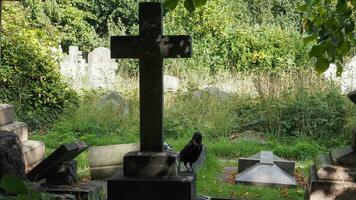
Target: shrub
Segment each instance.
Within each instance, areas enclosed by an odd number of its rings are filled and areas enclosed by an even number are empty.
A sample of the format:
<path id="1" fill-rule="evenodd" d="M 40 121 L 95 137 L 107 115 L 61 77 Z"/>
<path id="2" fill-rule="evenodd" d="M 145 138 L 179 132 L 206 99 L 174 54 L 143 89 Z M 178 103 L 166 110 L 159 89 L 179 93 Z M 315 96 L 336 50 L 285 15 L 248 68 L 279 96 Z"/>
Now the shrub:
<path id="1" fill-rule="evenodd" d="M 13 104 L 15 105 L 17 118 L 26 122 L 33 128 L 43 128 L 54 122 L 66 106 L 76 102 L 76 96 L 74 92 L 67 87 L 67 85 L 61 82 L 58 63 L 52 51 L 49 47 L 56 46 L 56 35 L 48 31 L 35 28 L 27 21 L 28 17 L 28 13 L 22 7 L 7 5 L 4 10 L 4 29 L 2 41 L 3 46 L 2 59 L 2 65 L 0 69 L 0 95 L 1 101 Z"/>
<path id="2" fill-rule="evenodd" d="M 293 94 L 287 91 L 276 97 L 271 96 L 261 100 L 255 101 L 251 104 L 244 104 L 236 109 L 236 114 L 238 117 L 238 121 L 239 129 L 251 129 L 259 131 L 268 132 L 280 137 L 291 136 L 322 138 L 335 135 L 336 134 L 341 135 L 346 122 L 347 106 L 349 103 L 347 99 L 341 94 L 340 90 L 332 86 L 326 89 L 319 87 L 312 90 L 303 88 Z"/>

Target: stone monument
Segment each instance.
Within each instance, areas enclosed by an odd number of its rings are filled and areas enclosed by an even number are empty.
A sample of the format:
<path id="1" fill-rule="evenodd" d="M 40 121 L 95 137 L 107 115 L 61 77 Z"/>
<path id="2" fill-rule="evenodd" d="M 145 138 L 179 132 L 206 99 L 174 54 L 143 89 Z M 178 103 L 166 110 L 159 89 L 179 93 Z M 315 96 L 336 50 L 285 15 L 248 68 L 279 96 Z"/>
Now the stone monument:
<path id="1" fill-rule="evenodd" d="M 186 58 L 191 57 L 191 38 L 188 36 L 166 36 L 162 35 L 163 3 L 150 3 L 146 2 L 139 4 L 139 36 L 119 36 L 111 38 L 111 48 L 112 58 L 139 58 L 140 100 L 140 151 L 127 153 L 124 157 L 123 169 L 123 173 L 119 173 L 108 181 L 108 200 L 114 200 L 118 199 L 127 200 L 189 200 L 196 199 L 195 190 L 195 174 L 181 175 L 179 168 L 179 154 L 171 151 L 163 151 L 163 58 Z"/>
<path id="2" fill-rule="evenodd" d="M 271 152 L 265 151 L 261 151 L 261 152 L 251 157 L 247 158 L 240 158 L 238 162 L 238 173 L 236 177 L 236 183 L 251 184 L 255 185 L 276 186 L 284 186 L 282 187 L 296 186 L 297 184 L 294 177 L 295 165 L 295 161 L 289 161 L 283 160 Z"/>
<path id="3" fill-rule="evenodd" d="M 317 200 L 321 199 L 326 200 L 352 200 L 356 199 L 356 130 L 354 130 L 352 142 L 352 145 L 348 147 L 335 149 L 328 153 L 329 154 L 320 155 L 316 158 L 314 164 L 311 168 L 310 173 L 310 177 L 308 186 L 306 194 L 306 199 L 311 200 Z M 356 91 L 354 91 L 350 93 L 348 95 L 349 99 L 355 103 L 356 103 Z"/>
<path id="4" fill-rule="evenodd" d="M 94 89 L 103 89 L 114 90 L 117 83 L 117 79 L 116 72 L 118 69 L 118 63 L 115 62 L 115 60 L 110 58 L 110 49 L 105 48 L 103 47 L 99 47 L 90 52 L 88 56 L 88 74 L 89 88 Z"/>

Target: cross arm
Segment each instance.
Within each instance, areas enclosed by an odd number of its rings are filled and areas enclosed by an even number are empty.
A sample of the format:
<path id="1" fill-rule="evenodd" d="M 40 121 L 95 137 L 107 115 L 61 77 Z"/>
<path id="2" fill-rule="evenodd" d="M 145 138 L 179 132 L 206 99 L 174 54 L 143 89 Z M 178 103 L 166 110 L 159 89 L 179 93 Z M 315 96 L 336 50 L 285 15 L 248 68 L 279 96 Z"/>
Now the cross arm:
<path id="1" fill-rule="evenodd" d="M 111 45 L 110 43 L 111 49 L 111 58 L 139 58 L 140 56 L 140 52 L 139 48 L 140 42 L 140 38 L 137 36 L 113 36 L 115 37 L 111 37 Z"/>
<path id="2" fill-rule="evenodd" d="M 167 58 L 187 58 L 192 57 L 192 40 L 190 36 L 179 35 L 177 36 L 163 36 L 161 40 L 159 42 L 162 57 Z"/>

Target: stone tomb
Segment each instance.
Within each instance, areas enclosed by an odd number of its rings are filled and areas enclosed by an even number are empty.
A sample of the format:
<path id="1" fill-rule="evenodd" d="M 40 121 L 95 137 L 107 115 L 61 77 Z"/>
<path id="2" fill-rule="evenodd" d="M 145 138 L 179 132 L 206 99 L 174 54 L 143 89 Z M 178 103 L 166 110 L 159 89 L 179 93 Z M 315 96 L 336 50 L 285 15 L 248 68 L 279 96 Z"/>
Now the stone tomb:
<path id="1" fill-rule="evenodd" d="M 163 58 L 184 58 L 191 57 L 191 38 L 188 36 L 166 36 L 162 35 L 163 7 L 163 3 L 150 3 L 146 2 L 139 4 L 139 36 L 120 36 L 111 38 L 112 58 L 139 58 L 140 101 L 140 151 L 136 152 L 130 152 L 124 156 L 123 169 L 122 173 L 119 173 L 108 181 L 108 200 L 115 200 L 119 199 L 126 200 L 189 200 L 196 199 L 195 188 L 195 174 L 190 174 L 186 175 L 179 172 L 179 154 L 171 151 L 163 151 Z"/>
<path id="2" fill-rule="evenodd" d="M 44 159 L 45 155 L 45 147 L 44 143 L 40 141 L 28 140 L 28 128 L 27 123 L 14 121 L 14 106 L 7 104 L 0 104 L 0 130 L 4 131 L 8 131 L 13 133 L 17 135 L 21 143 L 22 149 L 22 154 L 24 159 L 25 165 L 25 171 L 27 172 L 34 168 L 34 167 Z"/>
<path id="3" fill-rule="evenodd" d="M 37 190 L 46 192 L 50 193 L 61 194 L 70 194 L 75 195 L 77 199 L 86 200 L 98 199 L 103 198 L 103 194 L 105 197 L 105 183 L 99 182 L 93 182 L 77 183 L 77 163 L 74 159 L 85 150 L 89 147 L 84 142 L 74 142 L 76 143 L 66 144 L 62 145 L 51 154 L 42 162 L 27 174 L 27 178 L 31 181 L 40 181 L 45 178 L 46 182 L 40 186 Z"/>
<path id="4" fill-rule="evenodd" d="M 309 184 L 307 190 L 307 199 L 312 200 L 317 200 L 321 199 L 326 200 L 354 200 L 356 197 L 356 148 L 355 144 L 356 142 L 356 133 L 354 133 L 353 138 L 353 143 L 351 147 L 340 148 L 332 151 L 328 154 L 323 155 L 319 155 L 315 160 L 315 165 L 311 167 L 310 177 Z"/>
<path id="5" fill-rule="evenodd" d="M 320 155 L 315 159 L 314 166 L 311 167 L 310 177 L 308 186 L 306 194 L 306 199 L 313 200 L 317 200 L 321 199 L 326 200 L 352 200 L 356 199 L 356 130 L 354 130 L 352 142 L 351 146 L 337 149 L 333 150 L 328 154 Z M 349 99 L 355 103 L 356 103 L 356 90 L 348 94 Z"/>
<path id="6" fill-rule="evenodd" d="M 297 186 L 294 176 L 295 162 L 283 160 L 271 152 L 265 151 L 261 151 L 261 152 L 251 157 L 247 158 L 240 158 L 238 162 L 238 173 L 235 180 L 237 184 L 238 183 L 258 185 L 275 186 Z"/>

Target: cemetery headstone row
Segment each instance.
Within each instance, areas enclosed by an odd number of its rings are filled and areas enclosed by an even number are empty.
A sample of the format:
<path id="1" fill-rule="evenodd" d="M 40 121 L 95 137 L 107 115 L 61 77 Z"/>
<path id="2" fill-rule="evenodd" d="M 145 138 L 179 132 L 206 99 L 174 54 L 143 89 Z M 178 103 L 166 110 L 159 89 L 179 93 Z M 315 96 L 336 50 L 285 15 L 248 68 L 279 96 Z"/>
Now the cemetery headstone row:
<path id="1" fill-rule="evenodd" d="M 66 81 L 71 85 L 73 89 L 77 90 L 84 89 L 103 89 L 114 90 L 116 85 L 117 80 L 117 76 L 118 64 L 115 60 L 110 58 L 110 49 L 102 47 L 97 48 L 88 54 L 88 62 L 83 58 L 83 54 L 77 46 L 69 46 L 69 54 L 64 54 L 60 63 L 60 70 L 61 74 L 65 77 Z"/>

